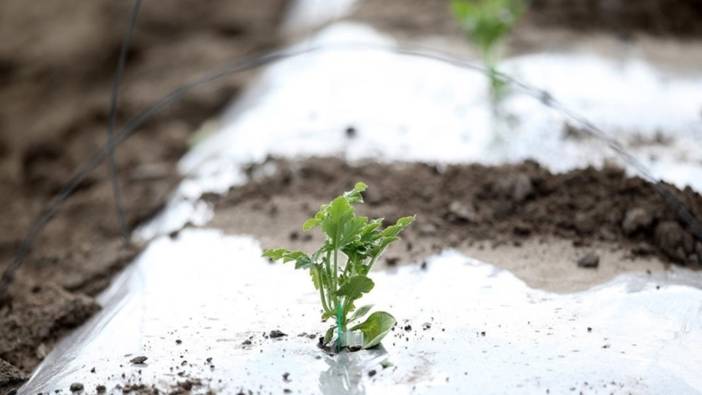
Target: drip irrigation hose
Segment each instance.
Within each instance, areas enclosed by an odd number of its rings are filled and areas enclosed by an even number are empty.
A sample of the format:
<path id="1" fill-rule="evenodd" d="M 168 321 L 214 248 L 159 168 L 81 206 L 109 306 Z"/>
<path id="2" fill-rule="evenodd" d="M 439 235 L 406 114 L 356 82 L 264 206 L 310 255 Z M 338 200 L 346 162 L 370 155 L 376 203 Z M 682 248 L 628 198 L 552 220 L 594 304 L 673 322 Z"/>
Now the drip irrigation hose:
<path id="1" fill-rule="evenodd" d="M 119 182 L 116 160 L 116 147 L 112 143 L 114 139 L 114 130 L 116 122 L 117 107 L 119 95 L 119 91 L 125 66 L 127 55 L 141 4 L 141 0 L 135 0 L 130 13 L 127 32 L 125 34 L 120 51 L 117 67 L 112 84 L 111 100 L 107 132 L 109 148 L 109 170 L 114 198 L 117 219 L 121 234 L 125 245 L 129 243 L 129 231 L 126 219 L 126 211 L 123 202 L 121 190 Z"/>
<path id="2" fill-rule="evenodd" d="M 348 43 L 310 46 L 271 51 L 262 55 L 247 57 L 242 60 L 226 64 L 220 68 L 175 89 L 129 121 L 108 143 L 89 158 L 69 181 L 60 193 L 55 196 L 33 222 L 26 236 L 21 243 L 13 260 L 0 277 L 0 304 L 6 299 L 7 291 L 16 271 L 21 265 L 31 249 L 37 237 L 46 225 L 85 178 L 108 157 L 112 150 L 134 134 L 141 125 L 162 110 L 180 99 L 192 90 L 232 74 L 250 70 L 283 60 L 317 52 L 345 50 L 360 50 L 386 52 L 438 61 L 485 74 L 489 72 L 485 67 L 446 53 L 416 46 L 401 46 Z M 598 127 L 583 117 L 569 110 L 546 91 L 528 85 L 498 70 L 495 75 L 510 85 L 519 88 L 548 107 L 560 112 L 577 124 L 590 136 L 604 143 L 627 164 L 632 166 L 639 175 L 651 183 L 666 203 L 688 227 L 693 236 L 702 243 L 702 225 L 682 201 L 666 188 L 664 183 L 654 177 L 643 164 L 625 150 L 621 144 Z"/>

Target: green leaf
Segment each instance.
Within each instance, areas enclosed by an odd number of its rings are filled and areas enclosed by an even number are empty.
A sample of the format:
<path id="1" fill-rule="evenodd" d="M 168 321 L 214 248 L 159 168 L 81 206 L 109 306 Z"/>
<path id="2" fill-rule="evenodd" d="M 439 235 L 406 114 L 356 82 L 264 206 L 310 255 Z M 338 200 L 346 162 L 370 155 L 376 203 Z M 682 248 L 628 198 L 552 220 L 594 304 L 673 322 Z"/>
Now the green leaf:
<path id="1" fill-rule="evenodd" d="M 415 221 L 415 216 L 409 216 L 398 219 L 394 225 L 389 226 L 379 233 L 380 235 L 376 244 L 373 248 L 371 252 L 371 256 L 377 256 L 381 254 L 385 249 L 388 246 L 394 241 L 398 240 L 398 235 L 408 226 Z"/>
<path id="2" fill-rule="evenodd" d="M 350 204 L 363 203 L 363 198 L 362 193 L 367 189 L 367 185 L 362 182 L 357 182 L 355 185 L 353 190 L 345 192 L 343 196 Z"/>
<path id="3" fill-rule="evenodd" d="M 365 305 L 355 310 L 348 320 L 348 322 L 351 322 L 362 317 L 368 313 L 373 306 L 373 305 L 368 304 L 370 305 Z"/>
<path id="4" fill-rule="evenodd" d="M 332 201 L 327 210 L 327 214 L 321 223 L 322 229 L 329 238 L 333 240 L 337 240 L 341 232 L 343 225 L 353 217 L 353 210 L 348 200 L 341 196 Z"/>
<path id="5" fill-rule="evenodd" d="M 396 236 L 412 223 L 413 223 L 416 217 L 414 216 L 405 216 L 407 217 L 402 217 L 398 219 L 394 225 L 389 226 L 382 231 L 381 234 L 384 237 L 394 237 Z"/>
<path id="6" fill-rule="evenodd" d="M 307 219 L 303 225 L 303 230 L 308 231 L 322 224 L 331 217 L 333 221 L 337 221 L 341 218 L 337 217 L 341 214 L 337 211 L 332 212 L 333 210 L 337 210 L 343 207 L 338 206 L 333 209 L 331 206 L 338 200 L 347 202 L 348 209 L 351 210 L 351 216 L 353 216 L 352 204 L 363 203 L 362 192 L 368 188 L 364 182 L 357 182 L 355 185 L 353 190 L 346 192 L 332 201 L 330 204 L 322 204 L 314 217 Z M 331 237 L 330 233 L 325 231 Z"/>
<path id="7" fill-rule="evenodd" d="M 370 291 L 374 286 L 374 282 L 369 278 L 365 276 L 355 276 L 349 278 L 339 289 L 336 294 L 340 296 L 345 296 L 351 300 L 359 299 L 361 295 Z"/>
<path id="8" fill-rule="evenodd" d="M 366 349 L 377 346 L 392 328 L 396 322 L 395 318 L 389 313 L 380 311 L 372 313 L 364 322 L 353 327 L 349 330 L 360 330 L 364 335 L 364 343 L 363 348 Z"/>
<path id="9" fill-rule="evenodd" d="M 274 249 L 270 249 L 264 250 L 262 255 L 269 258 L 274 261 L 277 260 L 282 259 L 283 255 L 288 252 L 288 250 L 283 248 L 278 248 Z"/>
<path id="10" fill-rule="evenodd" d="M 334 332 L 336 328 L 336 326 L 331 326 L 326 332 L 323 340 L 323 344 L 325 345 L 329 343 L 332 339 L 334 335 Z"/>
<path id="11" fill-rule="evenodd" d="M 280 260 L 284 263 L 292 261 L 296 261 L 295 267 L 296 269 L 307 268 L 313 265 L 313 261 L 304 252 L 298 251 L 292 251 L 282 248 L 278 248 L 276 249 L 268 249 L 263 252 L 263 256 L 271 259 L 275 261 Z"/>
<path id="12" fill-rule="evenodd" d="M 335 312 L 331 311 L 326 311 L 322 313 L 322 321 L 326 321 L 327 319 L 335 317 Z"/>
<path id="13" fill-rule="evenodd" d="M 306 220 L 303 225 L 303 229 L 304 231 L 308 231 L 314 228 L 319 225 L 319 222 L 316 217 L 315 219 L 314 217 Z"/>

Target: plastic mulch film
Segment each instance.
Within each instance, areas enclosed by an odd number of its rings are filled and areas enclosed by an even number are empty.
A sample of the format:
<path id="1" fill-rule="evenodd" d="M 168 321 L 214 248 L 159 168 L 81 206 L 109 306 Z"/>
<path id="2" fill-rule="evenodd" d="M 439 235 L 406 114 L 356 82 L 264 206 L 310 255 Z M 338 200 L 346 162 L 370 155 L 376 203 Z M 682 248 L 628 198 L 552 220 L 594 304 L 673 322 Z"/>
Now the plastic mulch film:
<path id="1" fill-rule="evenodd" d="M 696 351 L 702 343 L 702 275 L 679 269 L 655 275 L 627 275 L 585 292 L 562 295 L 531 289 L 510 273 L 450 251 L 430 258 L 424 270 L 416 266 L 375 273 L 376 290 L 363 301 L 393 312 L 399 323 L 378 349 L 330 356 L 316 346 L 317 338 L 327 327 L 319 321 L 318 299 L 306 273 L 263 260 L 258 242 L 248 237 L 224 236 L 218 230 L 184 230 L 177 239 L 158 238 L 103 296 L 104 311 L 58 345 L 19 392 L 24 395 L 65 390 L 78 381 L 90 392 L 100 384 L 115 393 L 142 385 L 167 390 L 178 383 L 191 382 L 195 394 L 212 390 L 224 393 L 284 393 L 362 394 L 543 393 L 663 393 L 692 394 L 702 392 L 702 355 Z M 129 362 L 140 355 L 148 358 L 142 365 Z"/>

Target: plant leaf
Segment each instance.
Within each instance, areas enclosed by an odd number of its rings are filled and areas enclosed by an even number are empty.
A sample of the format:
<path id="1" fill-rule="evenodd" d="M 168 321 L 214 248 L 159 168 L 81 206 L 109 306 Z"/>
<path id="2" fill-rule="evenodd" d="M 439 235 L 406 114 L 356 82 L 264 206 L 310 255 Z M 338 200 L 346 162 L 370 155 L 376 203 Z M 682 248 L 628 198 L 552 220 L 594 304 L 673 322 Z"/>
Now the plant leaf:
<path id="1" fill-rule="evenodd" d="M 377 256 L 381 254 L 385 249 L 389 245 L 394 241 L 398 240 L 398 234 L 415 221 L 415 216 L 406 216 L 398 219 L 394 225 L 389 226 L 380 232 L 377 243 L 372 250 L 371 253 L 372 256 Z"/>
<path id="2" fill-rule="evenodd" d="M 322 321 L 325 321 L 330 318 L 335 317 L 335 312 L 331 311 L 327 312 L 328 311 L 324 311 L 322 314 Z"/>
<path id="3" fill-rule="evenodd" d="M 327 330 L 323 339 L 323 344 L 325 345 L 329 343 L 332 340 L 336 326 L 332 326 Z"/>
<path id="4" fill-rule="evenodd" d="M 319 222 L 316 217 L 315 219 L 314 217 L 306 220 L 303 224 L 303 229 L 304 231 L 308 231 L 314 228 L 319 225 Z"/>
<path id="5" fill-rule="evenodd" d="M 263 256 L 271 259 L 275 261 L 280 260 L 284 263 L 292 261 L 296 261 L 295 267 L 296 269 L 305 268 L 312 266 L 313 262 L 310 257 L 301 251 L 292 251 L 282 248 L 278 248 L 276 249 L 268 249 L 263 252 Z"/>
<path id="6" fill-rule="evenodd" d="M 357 182 L 354 187 L 353 190 L 345 192 L 343 196 L 350 204 L 363 203 L 363 198 L 362 193 L 367 189 L 367 185 L 362 182 Z"/>
<path id="7" fill-rule="evenodd" d="M 395 318 L 390 313 L 380 311 L 372 313 L 364 322 L 351 328 L 350 330 L 360 330 L 364 335 L 364 343 L 363 348 L 366 349 L 377 346 L 392 328 L 396 322 Z"/>
<path id="8" fill-rule="evenodd" d="M 327 214 L 321 224 L 322 229 L 328 237 L 332 240 L 335 245 L 340 245 L 336 241 L 339 237 L 343 226 L 346 222 L 352 219 L 353 215 L 353 210 L 347 199 L 342 196 L 339 196 L 331 202 L 327 210 Z"/>
<path id="9" fill-rule="evenodd" d="M 337 200 L 346 202 L 349 210 L 351 211 L 351 216 L 353 216 L 353 211 L 351 207 L 352 204 L 363 203 L 362 192 L 366 190 L 367 188 L 366 184 L 362 182 L 357 182 L 355 185 L 353 190 L 346 192 L 332 201 L 330 204 L 322 204 L 314 216 L 306 220 L 303 226 L 303 230 L 307 231 L 324 224 L 323 223 L 331 217 L 339 216 L 339 212 L 332 213 L 332 206 Z M 329 237 L 333 237 L 330 233 L 325 231 Z M 337 205 L 336 209 L 342 208 Z"/>
<path id="10" fill-rule="evenodd" d="M 336 294 L 340 296 L 345 296 L 351 300 L 358 299 L 361 295 L 370 291 L 374 286 L 374 282 L 369 278 L 365 276 L 353 276 L 348 279 L 339 289 Z"/>
<path id="11" fill-rule="evenodd" d="M 373 305 L 368 304 L 370 305 L 365 305 L 355 310 L 348 320 L 348 322 L 351 322 L 362 317 L 368 313 L 373 306 Z"/>

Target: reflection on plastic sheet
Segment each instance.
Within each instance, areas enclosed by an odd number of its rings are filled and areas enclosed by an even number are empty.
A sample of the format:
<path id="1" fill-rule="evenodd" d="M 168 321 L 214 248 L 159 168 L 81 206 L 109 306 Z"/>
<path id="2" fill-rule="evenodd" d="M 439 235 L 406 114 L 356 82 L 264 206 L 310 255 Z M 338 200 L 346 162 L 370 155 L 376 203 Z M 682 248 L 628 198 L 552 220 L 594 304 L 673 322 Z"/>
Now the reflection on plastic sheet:
<path id="1" fill-rule="evenodd" d="M 186 380 L 196 381 L 195 394 L 211 390 L 234 394 L 238 392 L 273 393 L 373 394 L 534 393 L 661 393 L 690 394 L 702 392 L 702 353 L 697 352 L 702 339 L 702 274 L 677 269 L 657 275 L 628 275 L 583 293 L 560 295 L 532 289 L 509 273 L 451 251 L 430 258 L 423 270 L 419 265 L 401 266 L 391 272 L 375 272 L 376 290 L 363 301 L 393 312 L 399 324 L 384 341 L 382 349 L 331 356 L 316 348 L 316 337 L 326 328 L 319 321 L 317 298 L 306 273 L 263 260 L 257 240 L 242 236 L 224 236 L 217 230 L 188 229 L 174 239 L 165 236 L 154 241 L 133 266 L 102 295 L 103 311 L 56 347 L 19 393 L 30 394 L 68 389 L 71 383 L 81 382 L 90 393 L 100 383 L 113 393 L 129 384 L 143 383 L 161 388 Z M 136 355 L 149 357 L 141 366 L 129 362 Z M 274 330 L 287 334 L 276 338 Z"/>

